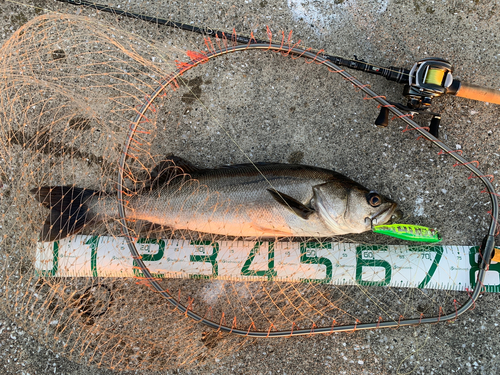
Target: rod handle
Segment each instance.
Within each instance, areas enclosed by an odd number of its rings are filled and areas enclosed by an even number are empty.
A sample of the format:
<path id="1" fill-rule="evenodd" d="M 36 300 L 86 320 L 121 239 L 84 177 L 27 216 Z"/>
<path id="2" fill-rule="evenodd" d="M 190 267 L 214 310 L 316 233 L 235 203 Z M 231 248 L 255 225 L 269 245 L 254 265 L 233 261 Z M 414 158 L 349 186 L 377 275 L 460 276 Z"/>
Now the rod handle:
<path id="1" fill-rule="evenodd" d="M 486 102 L 496 104 L 500 104 L 500 91 L 495 89 L 481 87 L 476 85 L 456 81 L 451 85 L 457 87 L 456 92 L 448 92 L 460 97 Z"/>

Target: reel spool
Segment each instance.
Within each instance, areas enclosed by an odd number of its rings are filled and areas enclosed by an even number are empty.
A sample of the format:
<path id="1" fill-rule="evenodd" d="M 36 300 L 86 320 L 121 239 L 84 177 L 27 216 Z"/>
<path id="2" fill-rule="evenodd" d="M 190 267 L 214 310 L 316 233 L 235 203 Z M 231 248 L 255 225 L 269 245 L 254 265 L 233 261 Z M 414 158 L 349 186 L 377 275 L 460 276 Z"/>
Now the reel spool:
<path id="1" fill-rule="evenodd" d="M 452 74 L 453 70 L 452 65 L 447 61 L 443 59 L 431 57 L 419 61 L 414 65 L 410 71 L 409 80 L 409 84 L 405 85 L 403 93 L 409 100 L 407 106 L 411 109 L 418 109 L 430 106 L 433 98 L 448 93 L 449 90 L 453 83 L 453 78 Z"/>

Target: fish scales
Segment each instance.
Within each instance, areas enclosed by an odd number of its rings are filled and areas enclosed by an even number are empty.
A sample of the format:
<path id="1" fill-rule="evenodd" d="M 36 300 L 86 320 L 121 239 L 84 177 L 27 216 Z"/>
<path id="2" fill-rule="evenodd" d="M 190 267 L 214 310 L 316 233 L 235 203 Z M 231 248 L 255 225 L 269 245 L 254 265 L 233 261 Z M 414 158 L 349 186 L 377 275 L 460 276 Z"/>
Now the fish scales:
<path id="1" fill-rule="evenodd" d="M 177 229 L 184 229 L 215 234 L 239 236 L 324 236 L 332 233 L 315 213 L 306 220 L 300 218 L 283 205 L 277 202 L 267 190 L 271 188 L 293 197 L 303 204 L 308 205 L 313 197 L 313 186 L 322 184 L 336 175 L 327 170 L 299 168 L 288 169 L 279 164 L 259 166 L 259 172 L 253 167 L 222 168 L 191 174 L 192 179 L 136 198 L 131 201 L 134 212 L 126 213 L 133 218 L 150 221 Z"/>

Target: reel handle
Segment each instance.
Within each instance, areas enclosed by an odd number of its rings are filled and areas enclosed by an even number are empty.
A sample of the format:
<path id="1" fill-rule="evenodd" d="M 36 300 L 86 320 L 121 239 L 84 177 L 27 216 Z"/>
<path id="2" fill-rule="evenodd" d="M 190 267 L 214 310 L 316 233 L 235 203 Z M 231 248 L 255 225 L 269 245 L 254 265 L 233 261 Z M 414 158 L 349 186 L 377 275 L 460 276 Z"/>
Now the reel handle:
<path id="1" fill-rule="evenodd" d="M 385 107 L 382 107 L 378 116 L 375 122 L 375 125 L 381 127 L 387 127 L 389 122 L 389 109 Z"/>
<path id="2" fill-rule="evenodd" d="M 450 91 L 449 94 L 455 95 L 459 97 L 471 99 L 496 104 L 500 104 L 500 91 L 495 89 L 487 88 L 471 84 L 464 83 L 456 80 L 454 80 L 451 88 L 457 87 L 456 92 Z"/>

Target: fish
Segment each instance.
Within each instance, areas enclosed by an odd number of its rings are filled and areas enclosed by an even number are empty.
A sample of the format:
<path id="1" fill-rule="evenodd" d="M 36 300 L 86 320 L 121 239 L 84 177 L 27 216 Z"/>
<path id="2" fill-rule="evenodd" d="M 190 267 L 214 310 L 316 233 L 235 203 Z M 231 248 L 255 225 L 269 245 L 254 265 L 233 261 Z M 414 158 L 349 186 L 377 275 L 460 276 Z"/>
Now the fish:
<path id="1" fill-rule="evenodd" d="M 335 171 L 301 164 L 266 163 L 242 164 L 209 169 L 198 168 L 188 161 L 173 155 L 168 155 L 166 160 L 151 169 L 149 183 L 127 195 L 124 205 L 126 218 L 146 221 L 176 230 L 180 229 L 212 234 L 249 238 L 306 237 L 328 237 L 368 231 L 375 225 L 387 224 L 402 217 L 402 213 L 395 202 Z M 41 241 L 55 241 L 80 232 L 87 223 L 119 218 L 117 194 L 72 186 L 43 186 L 30 190 L 37 200 L 50 211 L 39 236 Z"/>

